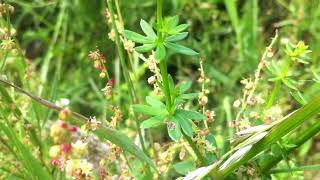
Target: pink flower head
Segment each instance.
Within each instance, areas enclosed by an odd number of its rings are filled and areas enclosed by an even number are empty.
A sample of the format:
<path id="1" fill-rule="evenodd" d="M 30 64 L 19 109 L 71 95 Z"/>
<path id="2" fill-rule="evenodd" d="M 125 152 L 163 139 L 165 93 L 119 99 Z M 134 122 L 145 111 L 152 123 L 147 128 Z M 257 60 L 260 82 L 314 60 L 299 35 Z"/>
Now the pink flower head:
<path id="1" fill-rule="evenodd" d="M 59 157 L 57 157 L 51 160 L 51 164 L 54 166 L 58 166 L 62 163 L 61 162 Z"/>
<path id="2" fill-rule="evenodd" d="M 73 132 L 77 132 L 77 127 L 75 126 L 73 126 L 69 128 L 69 131 L 75 133 Z"/>
<path id="3" fill-rule="evenodd" d="M 104 71 L 104 68 L 100 63 L 97 67 L 98 70 L 100 71 Z"/>
<path id="4" fill-rule="evenodd" d="M 108 82 L 107 81 L 107 86 L 113 87 L 113 86 L 115 82 L 113 78 L 110 78 Z"/>
<path id="5" fill-rule="evenodd" d="M 100 51 L 102 50 L 99 50 L 99 54 L 100 58 L 103 63 L 106 63 L 106 60 L 104 54 Z"/>
<path id="6" fill-rule="evenodd" d="M 71 152 L 72 147 L 71 144 L 62 144 L 60 145 L 61 147 L 62 152 L 67 153 Z"/>
<path id="7" fill-rule="evenodd" d="M 66 129 L 68 128 L 68 124 L 64 122 L 62 123 L 61 124 L 61 128 Z"/>

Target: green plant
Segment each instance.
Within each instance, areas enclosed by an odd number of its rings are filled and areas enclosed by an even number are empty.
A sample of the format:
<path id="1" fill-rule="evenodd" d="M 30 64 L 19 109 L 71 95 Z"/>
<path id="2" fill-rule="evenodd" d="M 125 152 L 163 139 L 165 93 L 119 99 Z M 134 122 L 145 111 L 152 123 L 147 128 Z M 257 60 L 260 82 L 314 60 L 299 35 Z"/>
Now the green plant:
<path id="1" fill-rule="evenodd" d="M 224 0 L 165 1 L 161 0 L 153 1 L 138 0 L 127 2 L 117 0 L 93 1 L 64 0 L 50 1 L 7 0 L 0 4 L 0 159 L 0 179 L 163 179 L 260 179 L 313 178 L 319 169 L 317 148 L 315 138 L 320 129 L 318 120 L 320 109 L 319 101 L 320 83 L 318 30 L 320 6 L 319 2 L 278 0 L 271 2 Z M 269 45 L 263 44 L 276 32 Z"/>

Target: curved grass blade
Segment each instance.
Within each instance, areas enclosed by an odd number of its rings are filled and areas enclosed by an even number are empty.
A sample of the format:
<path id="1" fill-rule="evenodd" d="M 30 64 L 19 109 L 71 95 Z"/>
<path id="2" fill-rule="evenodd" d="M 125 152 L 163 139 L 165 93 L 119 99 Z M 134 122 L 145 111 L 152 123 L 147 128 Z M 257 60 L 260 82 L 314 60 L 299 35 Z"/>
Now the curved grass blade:
<path id="1" fill-rule="evenodd" d="M 130 141 L 129 137 L 128 137 L 120 132 L 107 127 L 105 127 L 94 132 L 96 133 L 98 137 L 108 140 L 122 148 L 122 149 L 127 151 L 139 159 L 146 162 L 157 171 L 154 164 L 142 150 L 137 146 L 133 143 Z M 55 104 L 48 101 L 39 97 L 29 93 L 21 88 L 7 81 L 0 79 L 0 83 L 4 84 L 8 86 L 12 87 L 19 92 L 29 97 L 33 100 L 48 108 L 58 111 L 64 110 L 63 109 L 63 108 L 56 105 Z M 90 119 L 81 114 L 72 111 L 71 113 L 72 117 L 79 120 L 83 122 L 88 122 L 89 120 Z"/>

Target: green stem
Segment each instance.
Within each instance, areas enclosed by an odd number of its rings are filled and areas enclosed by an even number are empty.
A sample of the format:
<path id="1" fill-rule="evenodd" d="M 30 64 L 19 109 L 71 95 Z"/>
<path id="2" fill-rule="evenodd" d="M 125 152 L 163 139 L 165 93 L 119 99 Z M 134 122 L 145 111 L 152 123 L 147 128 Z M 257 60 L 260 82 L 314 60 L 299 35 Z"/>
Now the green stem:
<path id="1" fill-rule="evenodd" d="M 158 31 L 157 29 L 159 39 L 162 39 L 162 35 L 161 31 L 159 31 L 160 28 L 161 30 L 163 22 L 162 21 L 162 10 L 163 4 L 162 0 L 157 0 L 157 25 Z"/>
<path id="2" fill-rule="evenodd" d="M 187 141 L 196 155 L 197 157 L 200 161 L 202 166 L 204 166 L 208 165 L 208 163 L 205 157 L 203 156 L 202 155 L 198 149 L 196 145 L 193 141 L 192 138 L 191 138 L 188 136 L 182 131 L 182 133 L 184 137 Z"/>
<path id="3" fill-rule="evenodd" d="M 167 68 L 166 59 L 164 59 L 160 61 L 160 70 L 162 78 L 162 84 L 164 88 L 164 94 L 165 94 L 167 110 L 171 113 L 172 107 L 173 106 L 171 97 L 168 79 L 168 75 Z M 185 138 L 197 156 L 201 163 L 202 166 L 207 165 L 207 163 L 206 159 L 202 155 L 198 149 L 196 145 L 190 137 L 188 136 L 182 131 L 183 134 Z M 161 29 L 162 23 L 162 0 L 157 0 L 157 19 L 158 29 Z M 158 31 L 158 37 L 161 41 L 162 37 L 162 33 Z"/>
<path id="4" fill-rule="evenodd" d="M 317 122 L 313 124 L 308 128 L 300 133 L 290 140 L 290 144 L 294 144 L 296 146 L 285 150 L 284 154 L 285 153 L 288 154 L 300 146 L 308 140 L 317 134 L 320 130 L 320 121 L 317 121 Z M 279 156 L 272 157 L 267 159 L 265 163 L 264 161 L 261 166 L 261 171 L 262 173 L 266 173 L 273 167 L 282 160 L 282 156 L 281 155 Z"/>
<path id="5" fill-rule="evenodd" d="M 168 75 L 166 61 L 165 59 L 160 62 L 160 70 L 162 78 L 164 88 L 165 92 L 164 92 L 166 100 L 166 104 L 168 112 L 171 112 L 172 105 L 170 91 L 168 79 Z"/>
<path id="6" fill-rule="evenodd" d="M 265 108 L 266 110 L 270 108 L 273 104 L 280 91 L 281 85 L 281 80 L 277 80 L 275 83 L 275 85 L 272 92 L 270 96 L 267 104 Z"/>
<path id="7" fill-rule="evenodd" d="M 257 155 L 270 147 L 270 145 L 278 141 L 283 137 L 295 129 L 300 126 L 312 117 L 320 112 L 320 104 L 318 103 L 320 100 L 320 95 L 317 95 L 309 102 L 304 106 L 299 109 L 283 120 L 269 131 L 267 135 L 262 139 L 252 146 L 249 152 L 246 153 L 241 159 L 222 170 L 217 174 L 217 179 L 222 179 L 231 173 L 237 168 L 250 160 Z"/>
<path id="8" fill-rule="evenodd" d="M 281 173 L 289 173 L 293 171 L 319 171 L 320 169 L 320 165 L 307 165 L 309 166 L 294 167 L 290 169 L 276 169 L 270 170 L 271 175 L 272 174 Z"/>
<path id="9" fill-rule="evenodd" d="M 136 96 L 134 87 L 131 79 L 129 75 L 128 69 L 125 60 L 125 53 L 123 47 L 120 42 L 120 36 L 116 26 L 114 14 L 114 12 L 111 0 L 107 0 L 108 8 L 109 11 L 111 16 L 112 23 L 112 27 L 115 33 L 115 40 L 119 56 L 121 66 L 123 71 L 122 71 L 126 82 L 128 86 L 129 93 L 129 97 L 132 103 L 134 104 L 136 100 Z M 133 117 L 136 123 L 137 127 L 138 134 L 141 145 L 144 152 L 144 153 L 148 154 L 148 152 L 145 146 L 144 140 L 142 134 L 140 126 L 140 123 L 136 117 L 135 113 L 134 115 L 133 113 Z"/>

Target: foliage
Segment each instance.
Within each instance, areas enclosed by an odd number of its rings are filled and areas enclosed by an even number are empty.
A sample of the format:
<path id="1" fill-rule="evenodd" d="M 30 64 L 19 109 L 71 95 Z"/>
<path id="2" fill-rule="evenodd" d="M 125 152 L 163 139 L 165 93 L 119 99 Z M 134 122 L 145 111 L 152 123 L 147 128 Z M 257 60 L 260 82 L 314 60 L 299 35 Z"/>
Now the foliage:
<path id="1" fill-rule="evenodd" d="M 101 1 L 65 0 L 50 1 L 7 0 L 0 3 L 0 162 L 0 179 L 156 179 L 256 179 L 315 178 L 319 171 L 319 157 L 317 141 L 320 124 L 318 120 L 320 109 L 320 101 L 319 34 L 320 5 L 318 1 L 268 1 L 248 0 L 244 1 L 230 0 L 162 0 L 152 1 L 138 0 L 130 1 L 108 0 Z"/>

